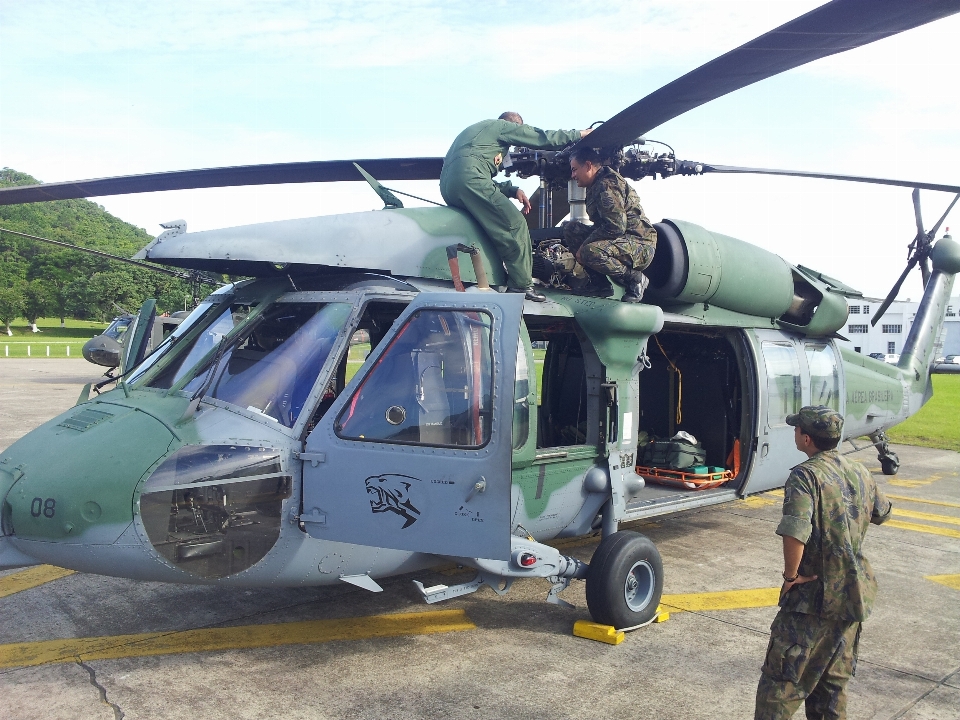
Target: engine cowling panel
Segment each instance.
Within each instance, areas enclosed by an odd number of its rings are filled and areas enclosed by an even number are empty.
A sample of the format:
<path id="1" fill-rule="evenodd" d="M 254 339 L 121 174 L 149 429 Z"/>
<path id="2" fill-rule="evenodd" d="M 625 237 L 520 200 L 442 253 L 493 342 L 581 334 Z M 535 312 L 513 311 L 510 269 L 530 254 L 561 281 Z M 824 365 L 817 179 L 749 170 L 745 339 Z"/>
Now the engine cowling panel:
<path id="1" fill-rule="evenodd" d="M 658 246 L 653 262 L 646 272 L 650 280 L 648 291 L 651 298 L 666 305 L 703 303 L 752 316 L 776 319 L 784 328 L 812 335 L 830 335 L 844 326 L 847 316 L 847 303 L 842 295 L 832 292 L 827 284 L 812 280 L 774 253 L 729 236 L 711 232 L 695 224 L 678 220 L 666 219 L 655 225 L 658 232 Z"/>

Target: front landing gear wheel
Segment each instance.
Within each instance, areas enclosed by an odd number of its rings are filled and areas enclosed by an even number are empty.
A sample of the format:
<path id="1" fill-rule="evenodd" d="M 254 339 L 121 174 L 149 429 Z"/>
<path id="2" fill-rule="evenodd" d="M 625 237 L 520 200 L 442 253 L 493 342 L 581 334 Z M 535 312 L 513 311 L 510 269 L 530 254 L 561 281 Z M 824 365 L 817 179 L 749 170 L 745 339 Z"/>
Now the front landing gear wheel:
<path id="1" fill-rule="evenodd" d="M 613 533 L 602 540 L 591 560 L 586 580 L 586 598 L 590 613 L 595 622 L 613 626 L 618 629 L 639 625 L 649 621 L 655 616 L 662 592 L 663 582 L 662 560 L 654 544 L 645 535 L 625 530 Z"/>
<path id="2" fill-rule="evenodd" d="M 896 454 L 890 453 L 886 456 L 880 457 L 881 468 L 884 475 L 892 476 L 897 474 L 899 467 L 899 460 Z"/>

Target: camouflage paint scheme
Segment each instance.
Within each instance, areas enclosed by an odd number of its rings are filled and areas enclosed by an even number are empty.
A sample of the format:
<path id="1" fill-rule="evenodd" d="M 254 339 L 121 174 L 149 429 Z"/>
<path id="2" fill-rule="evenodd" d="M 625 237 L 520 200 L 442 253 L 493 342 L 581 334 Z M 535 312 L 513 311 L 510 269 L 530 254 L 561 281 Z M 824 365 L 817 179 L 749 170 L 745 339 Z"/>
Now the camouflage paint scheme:
<path id="1" fill-rule="evenodd" d="M 47 562 L 83 571 L 143 579 L 195 583 L 306 585 L 337 583 L 341 577 L 366 574 L 373 578 L 405 573 L 437 563 L 437 555 L 319 540 L 304 532 L 300 523 L 305 418 L 289 429 L 243 408 L 207 398 L 193 414 L 186 393 L 143 388 L 134 383 L 86 401 L 30 433 L 0 454 L 0 497 L 4 497 L 0 566 L 13 567 Z M 690 261 L 685 285 L 674 297 L 633 305 L 546 290 L 549 302 L 524 306 L 525 315 L 574 318 L 603 365 L 606 377 L 591 379 L 591 397 L 600 396 L 600 382 L 614 383 L 619 392 L 619 433 L 613 438 L 594 437 L 595 444 L 566 449 L 565 457 L 538 457 L 534 431 L 513 454 L 511 521 L 539 540 L 589 532 L 602 506 L 609 502 L 616 521 L 731 499 L 750 491 L 751 457 L 745 457 L 739 489 L 692 495 L 671 506 L 629 510 L 628 501 L 642 492 L 643 482 L 634 472 L 639 404 L 637 361 L 649 338 L 667 327 L 724 332 L 749 344 L 749 333 L 764 329 L 786 339 L 821 338 L 825 343 L 845 323 L 847 287 L 751 245 L 680 221 L 665 221 L 682 234 Z M 166 264 L 254 275 L 262 278 L 218 291 L 213 300 L 235 293 L 260 296 L 265 303 L 281 295 L 352 304 L 353 312 L 330 353 L 331 359 L 346 351 L 352 326 L 366 300 L 377 299 L 408 302 L 452 289 L 446 247 L 457 242 L 478 247 L 490 283 L 503 284 L 505 276 L 488 241 L 469 217 L 453 208 L 402 209 L 295 220 L 196 233 L 169 231 L 145 248 L 142 256 Z M 179 448 L 244 443 L 276 450 L 282 473 L 294 479 L 289 497 L 283 500 L 278 539 L 263 559 L 239 572 L 221 577 L 203 577 L 185 571 L 162 557 L 152 545 L 140 511 L 144 480 Z M 841 401 L 848 437 L 874 433 L 901 422 L 927 398 L 929 357 L 960 262 L 960 245 L 942 238 L 934 254 L 934 275 L 924 300 L 929 311 L 914 325 L 920 335 L 896 368 L 839 349 Z M 391 275 L 341 287 L 318 293 L 292 291 L 287 274 L 321 267 L 332 273 L 352 269 Z M 805 326 L 784 319 L 797 283 L 820 300 Z M 88 411 L 111 413 L 81 431 L 60 425 Z M 307 401 L 317 403 L 335 368 L 327 361 Z M 32 499 L 56 498 L 56 520 L 33 512 Z M 467 285 L 476 282 L 470 262 L 460 263 L 460 273 Z M 521 324 L 522 347 L 531 368 L 533 356 L 526 331 Z M 530 382 L 531 428 L 536 428 L 535 381 Z M 742 356 L 742 372 L 756 377 L 755 361 Z M 744 399 L 760 402 L 758 393 Z M 370 368 L 369 360 L 355 380 Z"/>

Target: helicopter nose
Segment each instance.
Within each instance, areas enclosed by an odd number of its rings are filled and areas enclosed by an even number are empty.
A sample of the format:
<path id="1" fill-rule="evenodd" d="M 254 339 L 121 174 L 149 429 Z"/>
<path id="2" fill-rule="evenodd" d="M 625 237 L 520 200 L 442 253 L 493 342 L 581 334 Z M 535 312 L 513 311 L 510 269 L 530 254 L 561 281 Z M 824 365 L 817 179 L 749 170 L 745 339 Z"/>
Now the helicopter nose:
<path id="1" fill-rule="evenodd" d="M 120 404 L 98 401 L 78 406 L 29 433 L 0 454 L 0 478 L 8 488 L 3 503 L 3 534 L 15 536 L 21 549 L 26 548 L 21 541 L 41 541 L 37 545 L 52 543 L 109 544 L 117 540 L 133 520 L 133 494 L 141 478 L 175 443 L 176 437 L 167 424 L 148 412 Z"/>
<path id="2" fill-rule="evenodd" d="M 120 365 L 121 352 L 121 345 L 117 340 L 103 335 L 99 335 L 86 342 L 82 348 L 82 356 L 89 362 L 111 368 L 116 367 Z"/>

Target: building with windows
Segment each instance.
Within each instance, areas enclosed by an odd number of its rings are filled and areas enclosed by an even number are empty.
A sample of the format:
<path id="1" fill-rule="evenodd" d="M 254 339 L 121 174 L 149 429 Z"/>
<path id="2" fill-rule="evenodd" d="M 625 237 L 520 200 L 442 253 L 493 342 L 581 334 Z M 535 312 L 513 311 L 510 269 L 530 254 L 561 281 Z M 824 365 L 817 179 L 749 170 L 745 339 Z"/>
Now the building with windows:
<path id="1" fill-rule="evenodd" d="M 871 320 L 883 301 L 875 298 L 850 298 L 848 302 L 849 313 L 846 327 L 838 332 L 846 339 L 837 342 L 862 354 L 880 353 L 885 354 L 899 354 L 902 350 L 920 303 L 909 300 L 893 302 L 876 326 L 871 325 Z M 960 295 L 949 300 L 943 328 L 934 351 L 934 357 L 960 353 Z"/>

